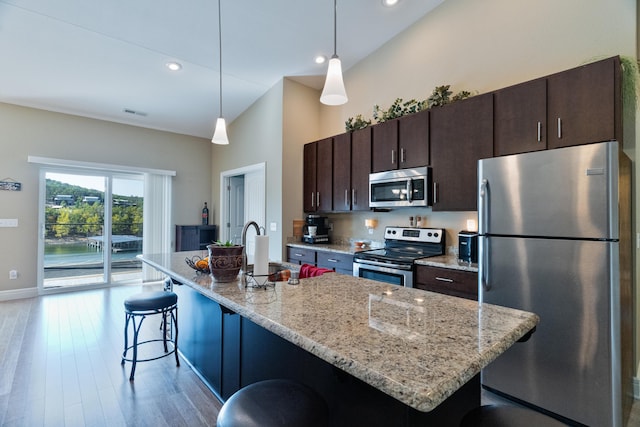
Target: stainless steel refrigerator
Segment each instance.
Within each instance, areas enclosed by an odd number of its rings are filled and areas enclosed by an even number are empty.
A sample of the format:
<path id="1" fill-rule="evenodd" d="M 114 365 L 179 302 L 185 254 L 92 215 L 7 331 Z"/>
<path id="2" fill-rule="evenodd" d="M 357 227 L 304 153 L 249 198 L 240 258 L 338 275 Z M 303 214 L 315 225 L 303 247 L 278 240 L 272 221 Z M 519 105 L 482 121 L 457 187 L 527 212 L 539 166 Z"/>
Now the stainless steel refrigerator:
<path id="1" fill-rule="evenodd" d="M 630 195 L 630 161 L 615 141 L 480 160 L 478 167 L 479 253 L 479 281 L 480 301 L 527 310 L 538 314 L 542 320 L 529 340 L 515 345 L 482 371 L 483 386 L 577 423 L 600 427 L 609 426 L 622 427 L 629 411 L 632 397 L 633 354 L 632 347 L 632 323 Z"/>

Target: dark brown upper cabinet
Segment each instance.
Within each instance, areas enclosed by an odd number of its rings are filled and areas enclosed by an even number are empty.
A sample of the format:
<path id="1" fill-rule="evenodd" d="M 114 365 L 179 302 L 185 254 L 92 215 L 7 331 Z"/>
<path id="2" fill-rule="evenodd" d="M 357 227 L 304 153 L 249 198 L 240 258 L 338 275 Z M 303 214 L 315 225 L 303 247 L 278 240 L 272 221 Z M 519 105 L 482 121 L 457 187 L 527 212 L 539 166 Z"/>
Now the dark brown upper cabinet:
<path id="1" fill-rule="evenodd" d="M 333 172 L 333 138 L 327 138 L 322 140 L 306 144 L 303 149 L 303 203 L 304 211 L 308 213 L 317 212 L 328 212 L 332 210 Z"/>
<path id="2" fill-rule="evenodd" d="M 543 78 L 499 90 L 494 93 L 494 151 L 496 156 L 506 155 L 547 149 L 547 80 Z"/>
<path id="3" fill-rule="evenodd" d="M 429 111 L 425 111 L 405 116 L 372 126 L 372 171 L 377 172 L 389 170 L 409 168 L 428 165 L 429 161 Z"/>
<path id="4" fill-rule="evenodd" d="M 616 139 L 622 143 L 621 96 L 620 90 L 621 84 L 621 69 L 619 57 L 613 57 L 549 76 L 547 80 L 548 88 L 547 111 L 548 133 L 548 149 Z"/>
<path id="5" fill-rule="evenodd" d="M 335 136 L 333 152 L 333 211 L 344 211 L 367 210 L 369 206 L 368 182 L 371 169 L 371 127 Z"/>
<path id="6" fill-rule="evenodd" d="M 471 97 L 442 107 L 431 108 L 431 164 L 433 172 L 433 211 L 477 211 L 476 193 L 477 181 L 477 160 L 493 156 L 493 93 Z"/>

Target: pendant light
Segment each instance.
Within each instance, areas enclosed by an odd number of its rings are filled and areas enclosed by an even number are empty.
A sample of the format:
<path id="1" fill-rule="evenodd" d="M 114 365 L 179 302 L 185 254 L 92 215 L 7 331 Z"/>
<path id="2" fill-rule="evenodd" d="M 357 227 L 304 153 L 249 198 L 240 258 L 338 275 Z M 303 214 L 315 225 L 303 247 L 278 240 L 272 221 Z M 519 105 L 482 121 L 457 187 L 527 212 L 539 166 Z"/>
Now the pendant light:
<path id="1" fill-rule="evenodd" d="M 227 136 L 225 119 L 222 116 L 222 41 L 221 18 L 221 0 L 218 0 L 219 41 L 219 113 L 220 115 L 216 122 L 214 134 L 212 139 L 212 143 L 223 145 L 228 145 L 229 141 Z"/>
<path id="2" fill-rule="evenodd" d="M 341 66 L 341 62 L 337 54 L 337 0 L 334 0 L 334 53 L 329 62 L 327 74 L 323 91 L 320 98 L 321 103 L 332 106 L 345 104 L 348 100 L 348 99 L 344 85 Z"/>

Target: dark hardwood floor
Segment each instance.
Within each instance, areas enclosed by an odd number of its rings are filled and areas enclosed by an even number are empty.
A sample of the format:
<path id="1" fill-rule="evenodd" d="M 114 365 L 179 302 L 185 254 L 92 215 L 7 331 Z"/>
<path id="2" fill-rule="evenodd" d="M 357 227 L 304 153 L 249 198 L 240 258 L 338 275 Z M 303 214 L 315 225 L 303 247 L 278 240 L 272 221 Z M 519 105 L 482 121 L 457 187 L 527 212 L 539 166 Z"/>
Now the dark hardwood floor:
<path id="1" fill-rule="evenodd" d="M 119 287 L 61 294 L 12 301 L 0 302 L 0 426 L 214 426 L 221 404 L 185 362 L 176 368 L 174 356 L 138 364 L 134 382 L 128 381 L 131 364 L 126 362 L 124 369 L 120 364 L 123 341 L 123 327 L 124 323 L 123 302 L 128 295 L 145 290 L 161 290 L 161 286 L 125 286 Z M 147 338 L 159 336 L 159 315 L 145 319 L 142 332 Z M 635 401 L 628 427 L 640 426 L 640 401 Z M 483 393 L 483 403 L 504 403 L 496 397 Z M 150 348 L 157 354 L 158 349 Z"/>
<path id="2" fill-rule="evenodd" d="M 134 382 L 129 382 L 130 362 L 121 367 L 120 361 L 123 345 L 123 328 L 124 322 L 123 301 L 128 295 L 142 291 L 142 286 L 126 286 L 114 288 L 75 292 L 12 301 L 0 302 L 0 426 L 214 426 L 221 404 L 185 362 L 176 368 L 174 356 L 138 364 Z M 159 315 L 145 319 L 142 332 L 148 337 L 159 337 Z"/>

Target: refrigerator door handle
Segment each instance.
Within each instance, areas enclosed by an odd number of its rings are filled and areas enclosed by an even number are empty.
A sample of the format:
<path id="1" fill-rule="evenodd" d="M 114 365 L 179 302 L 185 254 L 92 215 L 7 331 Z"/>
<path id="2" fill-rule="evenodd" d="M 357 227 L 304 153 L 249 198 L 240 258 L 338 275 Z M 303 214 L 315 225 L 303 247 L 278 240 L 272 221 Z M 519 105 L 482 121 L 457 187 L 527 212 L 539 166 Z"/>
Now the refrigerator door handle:
<path id="1" fill-rule="evenodd" d="M 488 210 L 489 202 L 489 182 L 485 177 L 481 182 L 480 190 L 479 197 L 480 195 L 479 212 L 479 233 L 483 234 L 487 232 L 488 224 L 488 218 L 489 214 Z"/>
<path id="2" fill-rule="evenodd" d="M 480 236 L 480 251 L 479 255 L 480 255 L 479 275 L 481 290 L 484 292 L 489 292 L 491 289 L 490 279 L 489 275 L 488 254 L 489 238 L 486 236 Z"/>

